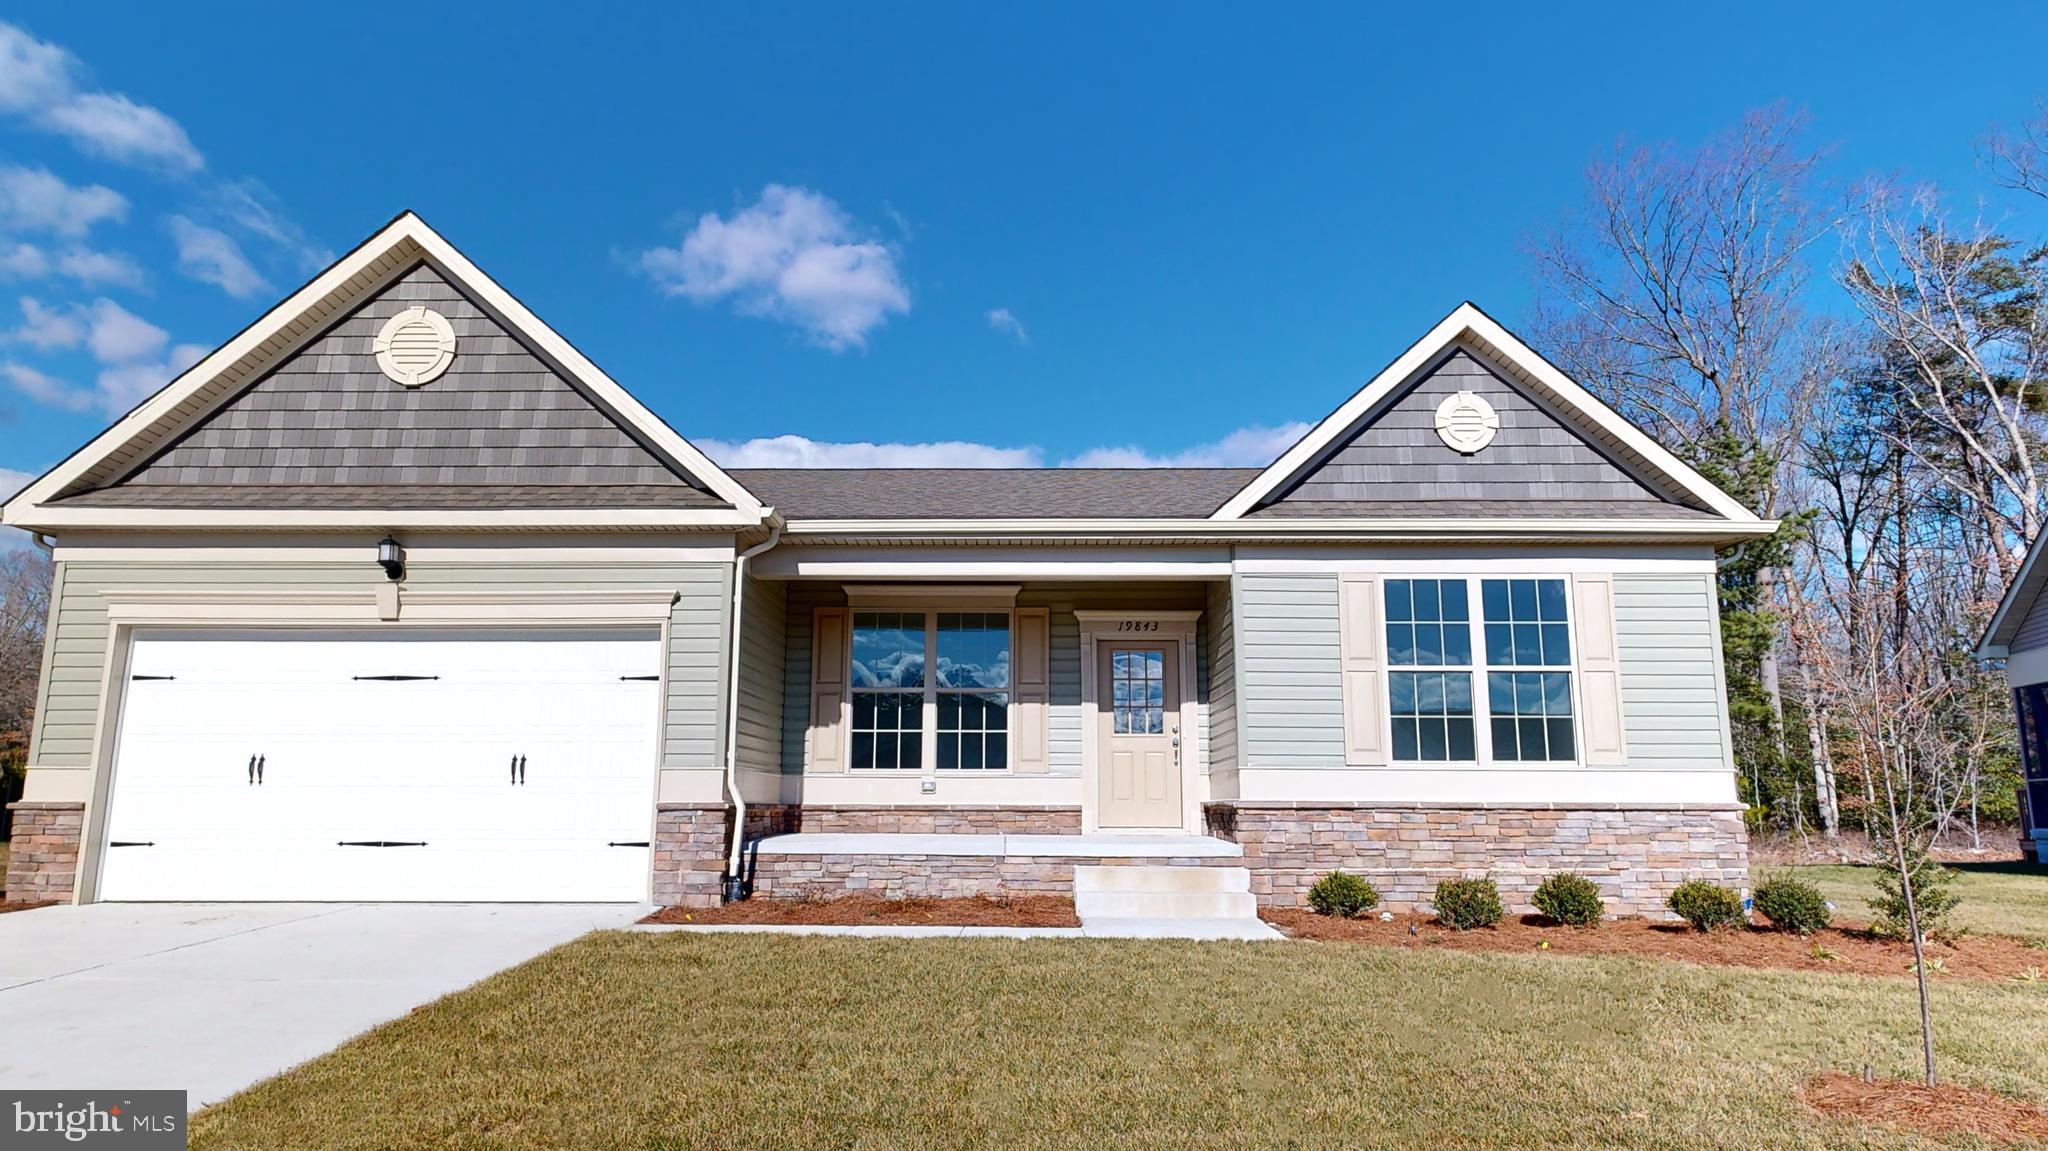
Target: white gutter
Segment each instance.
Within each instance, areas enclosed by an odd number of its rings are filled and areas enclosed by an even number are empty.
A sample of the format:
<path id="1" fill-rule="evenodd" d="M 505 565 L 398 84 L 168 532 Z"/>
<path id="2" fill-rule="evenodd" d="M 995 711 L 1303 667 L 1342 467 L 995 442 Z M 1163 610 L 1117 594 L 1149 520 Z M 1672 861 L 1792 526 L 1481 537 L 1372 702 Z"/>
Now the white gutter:
<path id="1" fill-rule="evenodd" d="M 886 520 L 874 519 L 799 520 L 789 525 L 789 538 L 863 537 L 913 539 L 1052 539 L 1099 538 L 1120 542 L 1165 538 L 1242 542 L 1270 540 L 1399 540 L 1596 538 L 1718 541 L 1765 537 L 1776 531 L 1779 521 L 1706 519 L 1662 520 L 1599 519 L 1541 520 L 1501 518 L 1473 519 L 1421 518 L 1342 519 L 1274 517 L 1255 520 L 1087 519 Z"/>
<path id="2" fill-rule="evenodd" d="M 745 830 L 746 803 L 739 784 L 737 761 L 738 710 L 740 699 L 745 578 L 748 560 L 777 546 L 782 537 L 783 522 L 769 506 L 763 509 L 763 520 L 770 525 L 770 535 L 761 543 L 738 554 L 735 559 L 731 637 L 732 651 L 729 673 L 725 759 L 725 784 L 733 806 L 731 841 L 725 885 L 725 898 L 730 902 L 741 893 L 740 872 Z"/>

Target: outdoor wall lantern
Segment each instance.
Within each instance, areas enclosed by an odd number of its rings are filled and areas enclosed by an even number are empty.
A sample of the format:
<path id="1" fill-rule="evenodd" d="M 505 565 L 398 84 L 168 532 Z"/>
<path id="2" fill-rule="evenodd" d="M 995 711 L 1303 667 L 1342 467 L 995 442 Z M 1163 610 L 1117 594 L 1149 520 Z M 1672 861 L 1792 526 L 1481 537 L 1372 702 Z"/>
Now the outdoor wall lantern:
<path id="1" fill-rule="evenodd" d="M 390 580 L 397 581 L 403 577 L 405 569 L 405 554 L 403 549 L 394 538 L 388 535 L 377 544 L 377 562 Z"/>

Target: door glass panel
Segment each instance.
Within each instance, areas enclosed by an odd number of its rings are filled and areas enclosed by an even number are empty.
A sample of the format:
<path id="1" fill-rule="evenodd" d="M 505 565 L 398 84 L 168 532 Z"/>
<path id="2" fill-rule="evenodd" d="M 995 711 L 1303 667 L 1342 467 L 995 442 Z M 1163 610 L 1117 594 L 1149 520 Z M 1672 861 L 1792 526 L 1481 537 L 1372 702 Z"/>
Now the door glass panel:
<path id="1" fill-rule="evenodd" d="M 1112 729 L 1114 734 L 1164 734 L 1164 657 L 1162 652 L 1112 652 Z"/>

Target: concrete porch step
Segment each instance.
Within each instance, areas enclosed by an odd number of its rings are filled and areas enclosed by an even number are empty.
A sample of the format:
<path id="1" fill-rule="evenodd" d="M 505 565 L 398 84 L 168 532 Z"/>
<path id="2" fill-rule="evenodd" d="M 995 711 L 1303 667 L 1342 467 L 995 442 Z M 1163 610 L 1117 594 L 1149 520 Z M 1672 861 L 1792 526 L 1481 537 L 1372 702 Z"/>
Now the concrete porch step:
<path id="1" fill-rule="evenodd" d="M 1238 867 L 1125 865 L 1121 866 L 1076 866 L 1074 878 L 1074 906 L 1084 925 L 1105 919 L 1211 919 L 1256 920 L 1256 900 L 1249 891 L 1249 869 Z"/>

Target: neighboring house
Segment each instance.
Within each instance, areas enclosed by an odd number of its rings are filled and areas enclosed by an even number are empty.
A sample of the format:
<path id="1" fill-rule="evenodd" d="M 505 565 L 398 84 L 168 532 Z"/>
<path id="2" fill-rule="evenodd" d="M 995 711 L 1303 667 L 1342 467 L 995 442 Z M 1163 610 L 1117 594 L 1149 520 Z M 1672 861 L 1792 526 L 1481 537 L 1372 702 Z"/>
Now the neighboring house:
<path id="1" fill-rule="evenodd" d="M 1445 875 L 1491 871 L 1517 903 L 1543 874 L 1569 868 L 1599 879 L 1615 910 L 1652 911 L 1683 877 L 1742 882 L 1747 850 L 1731 759 L 1716 610 L 1715 547 L 1773 530 L 1473 307 L 1460 306 L 1267 469 L 721 470 L 413 215 L 405 214 L 15 497 L 3 520 L 54 540 L 55 603 L 8 894 L 93 900 L 642 900 L 704 904 L 719 900 L 737 821 L 748 833 L 739 873 L 757 892 L 1061 890 L 1078 860 L 1161 857 L 1242 862 L 1261 901 L 1292 904 L 1328 869 L 1361 871 L 1406 905 Z"/>
<path id="2" fill-rule="evenodd" d="M 2014 581 L 2000 603 L 1979 646 L 1979 657 L 2005 659 L 2007 680 L 2013 692 L 2023 779 L 2019 797 L 2019 831 L 2023 853 L 2031 853 L 2037 862 L 2048 864 L 2048 605 L 2040 595 L 2048 581 L 2048 566 L 2041 562 L 2048 550 L 2037 542 L 2029 550 Z"/>

